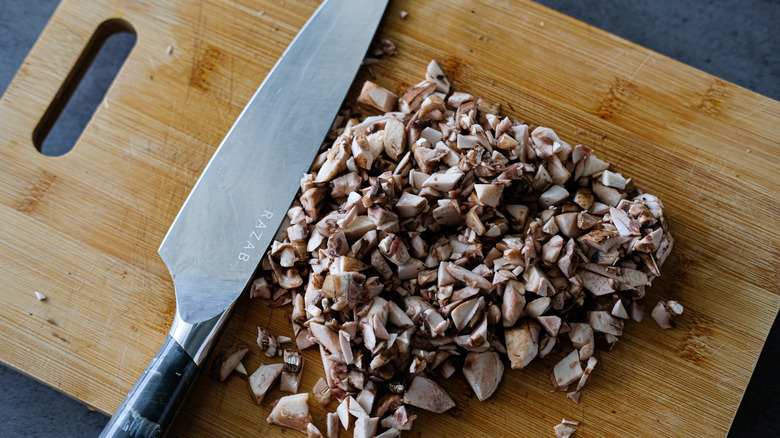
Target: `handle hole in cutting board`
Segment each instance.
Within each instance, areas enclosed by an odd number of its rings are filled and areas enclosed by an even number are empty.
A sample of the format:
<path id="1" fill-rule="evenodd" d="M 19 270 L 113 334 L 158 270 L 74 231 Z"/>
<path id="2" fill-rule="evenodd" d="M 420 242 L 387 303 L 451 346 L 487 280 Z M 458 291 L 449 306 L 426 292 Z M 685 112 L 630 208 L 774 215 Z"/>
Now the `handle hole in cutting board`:
<path id="1" fill-rule="evenodd" d="M 121 19 L 109 19 L 98 26 L 33 132 L 33 142 L 38 151 L 47 156 L 59 156 L 68 152 L 73 148 L 85 127 L 102 101 L 111 84 L 116 77 L 135 44 L 137 39 L 136 32 L 130 23 Z"/>

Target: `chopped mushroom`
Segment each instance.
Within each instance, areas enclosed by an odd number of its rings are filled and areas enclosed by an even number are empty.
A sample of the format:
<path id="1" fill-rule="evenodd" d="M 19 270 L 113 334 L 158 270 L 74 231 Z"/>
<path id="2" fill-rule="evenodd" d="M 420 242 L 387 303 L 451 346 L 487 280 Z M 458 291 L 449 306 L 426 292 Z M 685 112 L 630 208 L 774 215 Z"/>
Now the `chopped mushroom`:
<path id="1" fill-rule="evenodd" d="M 250 289 L 250 298 L 258 298 L 271 299 L 271 291 L 269 286 L 265 278 L 259 277 L 253 281 L 252 285 Z"/>
<path id="2" fill-rule="evenodd" d="M 319 404 L 322 406 L 326 406 L 330 402 L 331 398 L 331 392 L 326 380 L 324 378 L 320 377 L 313 387 L 312 391 Z"/>
<path id="3" fill-rule="evenodd" d="M 279 389 L 284 392 L 297 393 L 302 376 L 302 372 L 304 363 L 304 358 L 302 354 L 293 350 L 286 349 L 283 353 L 284 361 L 284 365 L 280 380 L 280 385 Z"/>
<path id="4" fill-rule="evenodd" d="M 306 434 L 308 424 L 312 422 L 312 418 L 309 412 L 308 400 L 309 396 L 308 393 L 304 393 L 281 397 L 278 401 L 267 419 L 268 423 L 296 429 Z"/>
<path id="5" fill-rule="evenodd" d="M 483 401 L 490 397 L 498 387 L 503 375 L 504 367 L 498 353 L 487 351 L 485 352 L 470 352 L 466 357 L 463 368 L 464 376 L 479 400 Z"/>
<path id="6" fill-rule="evenodd" d="M 313 390 L 319 402 L 327 404 L 332 396 L 343 401 L 328 422 L 328 436 L 335 436 L 337 419 L 346 428 L 356 419 L 355 436 L 373 435 L 380 420 L 386 437 L 412 428 L 413 406 L 442 413 L 455 403 L 429 376 L 451 377 L 461 365 L 478 398 L 487 399 L 501 380 L 502 355 L 506 354 L 513 369 L 525 368 L 536 358 L 552 357 L 560 346 L 574 349 L 551 370 L 555 387 L 562 390 L 576 382 L 577 389 L 566 394 L 575 402 L 596 363 L 596 344 L 608 351 L 620 339 L 627 319 L 641 320 L 648 312 L 642 300 L 675 244 L 660 199 L 639 189 L 632 180 L 613 169 L 586 145 L 572 146 L 546 126 L 531 126 L 500 113 L 500 106 L 463 92 L 452 92 L 441 67 L 433 60 L 425 71 L 425 79 L 397 95 L 372 83 L 365 84 L 360 100 L 386 113 L 361 119 L 348 105 L 341 111 L 309 172 L 300 179 L 301 196 L 288 211 L 286 221 L 265 257 L 249 295 L 273 300 L 272 307 L 292 303 L 291 320 L 298 349 L 319 346 L 324 375 Z M 670 327 L 684 309 L 674 300 L 660 303 L 650 315 L 663 327 Z M 269 335 L 257 341 L 268 355 L 278 353 L 280 340 Z M 370 56 L 378 57 L 395 49 L 385 41 Z M 285 368 L 282 380 L 295 383 L 294 372 Z M 286 357 L 294 368 L 298 353 Z"/>
<path id="7" fill-rule="evenodd" d="M 380 419 L 375 417 L 370 417 L 364 413 L 355 420 L 353 436 L 355 438 L 374 438 Z"/>
<path id="8" fill-rule="evenodd" d="M 525 321 L 519 325 L 505 331 L 505 336 L 507 353 L 511 362 L 511 369 L 521 369 L 525 367 L 537 356 L 540 327 L 536 322 L 530 321 Z"/>
<path id="9" fill-rule="evenodd" d="M 436 413 L 442 413 L 454 407 L 455 403 L 447 393 L 437 384 L 432 380 L 419 376 L 415 376 L 404 396 L 404 403 Z"/>
<path id="10" fill-rule="evenodd" d="M 258 327 L 258 332 L 257 343 L 261 350 L 268 357 L 273 357 L 277 355 L 278 343 L 277 338 L 271 334 L 268 330 Z"/>
<path id="11" fill-rule="evenodd" d="M 583 373 L 577 350 L 572 350 L 569 354 L 556 364 L 553 370 L 552 377 L 553 383 L 557 389 L 563 389 L 572 383 L 579 380 Z"/>
<path id="12" fill-rule="evenodd" d="M 281 373 L 283 369 L 284 365 L 280 363 L 278 364 L 260 365 L 256 371 L 249 377 L 248 383 L 251 394 L 257 405 L 260 405 L 264 397 Z"/>
<path id="13" fill-rule="evenodd" d="M 675 325 L 674 316 L 682 313 L 682 306 L 675 301 L 670 300 L 669 302 L 665 303 L 663 301 L 659 301 L 650 314 L 650 315 L 662 329 L 672 329 Z"/>
<path id="14" fill-rule="evenodd" d="M 436 84 L 436 91 L 445 93 L 449 93 L 450 84 L 444 73 L 440 67 L 435 60 L 431 60 L 428 65 L 425 77 L 429 81 Z"/>
<path id="15" fill-rule="evenodd" d="M 339 417 L 337 413 L 333 412 L 329 412 L 326 417 L 327 434 L 329 438 L 338 438 L 339 434 Z"/>
<path id="16" fill-rule="evenodd" d="M 324 438 L 322 434 L 319 430 L 313 423 L 309 423 L 306 428 L 307 438 Z"/>
<path id="17" fill-rule="evenodd" d="M 223 382 L 241 363 L 241 361 L 249 350 L 248 346 L 242 342 L 238 342 L 229 345 L 218 352 L 213 362 L 211 370 L 211 376 Z"/>
<path id="18" fill-rule="evenodd" d="M 398 98 L 395 94 L 380 86 L 367 80 L 364 84 L 359 96 L 358 101 L 374 107 L 385 112 L 392 111 L 398 99 Z"/>
<path id="19" fill-rule="evenodd" d="M 247 379 L 249 375 L 247 370 L 242 362 L 239 362 L 236 367 L 234 371 L 243 379 Z"/>
<path id="20" fill-rule="evenodd" d="M 557 438 L 570 438 L 575 431 L 577 430 L 563 422 L 553 427 Z"/>

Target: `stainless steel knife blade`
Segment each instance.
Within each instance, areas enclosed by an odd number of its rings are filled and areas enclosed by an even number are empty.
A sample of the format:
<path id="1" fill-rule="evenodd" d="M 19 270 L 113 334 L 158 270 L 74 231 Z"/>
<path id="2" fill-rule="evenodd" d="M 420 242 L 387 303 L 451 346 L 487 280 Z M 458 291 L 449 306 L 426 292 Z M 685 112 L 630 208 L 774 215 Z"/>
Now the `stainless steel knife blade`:
<path id="1" fill-rule="evenodd" d="M 175 288 L 177 311 L 168 337 L 104 430 L 100 437 L 157 437 L 164 434 L 236 300 L 249 283 L 298 190 L 302 176 L 309 168 L 356 74 L 389 0 L 327 0 L 322 3 L 268 74 L 219 146 L 189 195 L 160 246 L 159 253 L 170 271 Z"/>
<path id="2" fill-rule="evenodd" d="M 173 278 L 180 315 L 185 322 L 203 321 L 224 311 L 239 295 L 245 287 L 283 218 L 300 184 L 300 179 L 307 170 L 324 138 L 366 52 L 377 24 L 388 1 L 341 0 L 324 2 L 276 64 L 245 108 L 208 164 L 174 221 L 159 250 Z"/>

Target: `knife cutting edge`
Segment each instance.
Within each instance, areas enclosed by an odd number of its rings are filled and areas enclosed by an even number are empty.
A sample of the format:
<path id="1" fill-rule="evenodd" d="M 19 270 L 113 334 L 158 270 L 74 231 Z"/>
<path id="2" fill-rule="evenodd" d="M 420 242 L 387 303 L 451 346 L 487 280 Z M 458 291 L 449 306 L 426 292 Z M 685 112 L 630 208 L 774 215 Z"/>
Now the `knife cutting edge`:
<path id="1" fill-rule="evenodd" d="M 183 205 L 162 243 L 159 252 L 173 278 L 176 297 L 176 315 L 166 340 L 99 437 L 151 438 L 164 435 L 229 315 L 233 305 L 252 278 L 297 192 L 302 174 L 308 170 L 350 87 L 385 10 L 388 0 L 326 0 L 321 4 L 265 78 L 212 157 Z"/>

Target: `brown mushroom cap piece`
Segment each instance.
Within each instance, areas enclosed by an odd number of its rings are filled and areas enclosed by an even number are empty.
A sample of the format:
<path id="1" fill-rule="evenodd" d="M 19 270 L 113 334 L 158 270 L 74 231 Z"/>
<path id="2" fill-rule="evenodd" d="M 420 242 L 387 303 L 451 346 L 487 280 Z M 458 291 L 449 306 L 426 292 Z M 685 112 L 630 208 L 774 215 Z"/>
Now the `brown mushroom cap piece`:
<path id="1" fill-rule="evenodd" d="M 495 391 L 498 387 L 502 379 L 504 370 L 504 366 L 498 353 L 489 351 L 484 352 L 470 352 L 466 357 L 463 367 L 463 373 L 472 389 L 479 400 L 483 401 L 489 398 Z"/>

